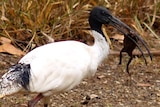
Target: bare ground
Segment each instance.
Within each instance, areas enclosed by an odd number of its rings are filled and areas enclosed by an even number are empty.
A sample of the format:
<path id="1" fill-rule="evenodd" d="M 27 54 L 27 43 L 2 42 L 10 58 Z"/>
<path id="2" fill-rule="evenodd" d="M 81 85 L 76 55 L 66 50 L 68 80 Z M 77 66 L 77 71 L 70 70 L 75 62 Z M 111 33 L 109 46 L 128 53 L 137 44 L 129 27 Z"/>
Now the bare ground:
<path id="1" fill-rule="evenodd" d="M 99 66 L 98 71 L 94 77 L 89 79 L 85 79 L 81 84 L 70 91 L 65 93 L 58 94 L 51 96 L 50 102 L 50 106 L 48 107 L 160 107 L 160 57 L 158 56 L 153 56 L 153 61 L 151 62 L 147 56 L 148 63 L 147 67 L 144 63 L 143 59 L 135 58 L 132 62 L 130 66 L 130 70 L 131 76 L 130 78 L 126 72 L 125 73 L 126 62 L 128 58 L 127 56 L 124 57 L 122 65 L 118 65 L 119 58 L 117 56 L 109 55 L 109 57 Z M 37 95 L 35 94 L 28 94 L 30 95 L 22 94 L 17 94 L 9 96 L 8 96 L 2 99 L 0 99 L 0 107 L 27 107 L 27 101 Z M 16 63 L 20 58 L 15 56 L 2 53 L 0 53 L 0 75 L 4 74 L 10 66 Z M 156 46 L 153 40 L 151 46 L 156 49 L 156 48 L 160 47 L 158 43 Z M 42 107 L 43 105 L 42 101 L 41 101 L 35 106 L 38 107 Z"/>

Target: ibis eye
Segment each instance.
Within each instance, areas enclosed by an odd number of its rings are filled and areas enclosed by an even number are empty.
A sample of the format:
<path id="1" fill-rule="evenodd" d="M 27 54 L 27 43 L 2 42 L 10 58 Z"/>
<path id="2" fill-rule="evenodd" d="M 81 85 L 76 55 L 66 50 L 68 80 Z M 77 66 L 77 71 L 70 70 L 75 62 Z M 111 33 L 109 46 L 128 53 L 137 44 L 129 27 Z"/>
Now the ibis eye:
<path id="1" fill-rule="evenodd" d="M 102 16 L 103 15 L 106 15 L 106 12 L 105 11 L 101 11 Z"/>

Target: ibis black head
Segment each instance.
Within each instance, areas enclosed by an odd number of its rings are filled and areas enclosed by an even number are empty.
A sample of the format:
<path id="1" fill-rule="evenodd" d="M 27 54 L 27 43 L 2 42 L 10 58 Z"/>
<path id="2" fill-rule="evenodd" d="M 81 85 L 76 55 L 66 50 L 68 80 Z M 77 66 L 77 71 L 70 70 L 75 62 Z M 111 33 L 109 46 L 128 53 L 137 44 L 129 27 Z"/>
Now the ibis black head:
<path id="1" fill-rule="evenodd" d="M 99 29 L 101 29 L 102 24 L 109 25 L 113 26 L 114 27 L 118 30 L 125 35 L 128 35 L 128 33 L 134 33 L 134 31 L 128 26 L 117 18 L 113 16 L 110 12 L 110 11 L 103 7 L 99 6 L 97 7 L 95 7 L 91 10 L 89 19 L 89 23 L 91 27 L 92 30 L 95 30 L 99 32 Z"/>
<path id="2" fill-rule="evenodd" d="M 146 49 L 152 61 L 152 56 L 144 40 L 132 29 L 124 23 L 117 18 L 113 16 L 110 12 L 110 11 L 103 7 L 99 6 L 97 7 L 95 7 L 91 10 L 89 19 L 89 23 L 91 27 L 91 29 L 96 31 L 100 33 L 104 36 L 104 35 L 101 29 L 103 23 L 105 25 L 110 25 L 114 27 L 123 34 L 124 34 L 125 38 L 127 38 L 124 44 L 124 49 L 122 49 L 122 52 L 127 52 L 130 56 L 131 58 L 132 56 L 132 52 L 135 48 L 136 46 L 139 49 L 145 61 L 146 64 L 146 58 L 145 60 L 144 54 L 137 42 L 138 41 L 142 42 L 141 43 Z M 127 67 L 129 65 L 128 63 Z M 135 46 L 132 46 L 133 45 Z M 130 61 L 129 62 L 130 64 Z"/>

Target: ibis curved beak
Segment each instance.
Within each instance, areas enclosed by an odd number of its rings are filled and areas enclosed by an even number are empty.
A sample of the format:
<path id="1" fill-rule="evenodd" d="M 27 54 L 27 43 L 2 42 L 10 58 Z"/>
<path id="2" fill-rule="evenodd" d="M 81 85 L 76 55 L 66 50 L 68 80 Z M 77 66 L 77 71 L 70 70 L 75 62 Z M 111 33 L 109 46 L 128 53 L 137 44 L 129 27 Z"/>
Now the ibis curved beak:
<path id="1" fill-rule="evenodd" d="M 113 26 L 114 27 L 119 31 L 125 35 L 132 34 L 136 32 L 134 31 L 127 25 L 117 18 L 113 16 L 112 17 L 108 17 L 109 23 L 108 24 Z"/>
<path id="2" fill-rule="evenodd" d="M 140 41 L 147 51 L 149 55 L 151 60 L 152 60 L 152 56 L 146 43 L 139 35 L 138 33 L 137 33 L 127 25 L 117 18 L 111 15 L 110 17 L 107 17 L 107 20 L 109 20 L 109 23 L 105 24 L 107 25 L 108 24 L 114 27 L 123 34 L 124 34 L 124 36 L 128 37 L 133 43 L 134 41 L 134 43 L 140 51 L 144 58 L 144 56 L 143 52 L 137 42 L 138 41 Z M 134 39 L 135 37 L 136 39 L 137 40 Z M 146 60 L 145 61 L 146 63 Z"/>

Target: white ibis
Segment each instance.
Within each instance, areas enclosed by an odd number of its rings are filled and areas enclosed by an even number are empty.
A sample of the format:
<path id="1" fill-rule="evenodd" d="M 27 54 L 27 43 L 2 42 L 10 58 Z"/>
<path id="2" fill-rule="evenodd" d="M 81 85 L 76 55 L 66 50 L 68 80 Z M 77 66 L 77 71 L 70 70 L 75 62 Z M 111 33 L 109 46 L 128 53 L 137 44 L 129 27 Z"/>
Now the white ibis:
<path id="1" fill-rule="evenodd" d="M 125 28 L 129 33 L 134 33 L 132 29 L 122 22 L 113 16 L 111 14 L 106 8 L 102 7 L 96 7 L 91 10 L 89 18 L 89 22 L 92 32 L 94 39 L 94 43 L 91 47 L 85 44 L 77 41 L 66 41 L 56 42 L 44 45 L 37 48 L 33 50 L 27 54 L 16 64 L 10 68 L 8 72 L 4 74 L 0 80 L 0 98 L 9 95 L 19 92 L 24 92 L 24 91 L 32 93 L 37 93 L 38 95 L 32 100 L 28 102 L 28 107 L 34 107 L 39 100 L 43 98 L 44 102 L 44 107 L 48 107 L 49 98 L 52 94 L 57 93 L 64 92 L 69 90 L 80 84 L 83 79 L 87 77 L 92 76 L 96 73 L 98 65 L 100 65 L 102 61 L 106 58 L 109 53 L 109 46 L 101 29 L 102 25 L 103 24 L 107 25 L 111 25 L 116 28 L 124 34 L 130 38 L 133 36 L 126 34 Z"/>

